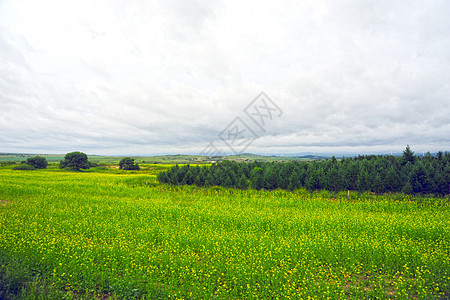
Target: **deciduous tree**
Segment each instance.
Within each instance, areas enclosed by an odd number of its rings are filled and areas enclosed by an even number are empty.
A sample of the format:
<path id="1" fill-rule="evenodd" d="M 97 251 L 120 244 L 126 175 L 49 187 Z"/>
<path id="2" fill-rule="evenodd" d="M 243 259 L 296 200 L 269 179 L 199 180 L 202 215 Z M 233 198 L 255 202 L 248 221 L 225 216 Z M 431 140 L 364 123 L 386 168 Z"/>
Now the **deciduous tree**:
<path id="1" fill-rule="evenodd" d="M 89 169 L 90 168 L 90 164 L 89 164 L 87 155 L 84 153 L 76 151 L 77 152 L 66 153 L 64 161 L 60 161 L 60 168 L 71 168 L 75 170 L 85 169 Z"/>

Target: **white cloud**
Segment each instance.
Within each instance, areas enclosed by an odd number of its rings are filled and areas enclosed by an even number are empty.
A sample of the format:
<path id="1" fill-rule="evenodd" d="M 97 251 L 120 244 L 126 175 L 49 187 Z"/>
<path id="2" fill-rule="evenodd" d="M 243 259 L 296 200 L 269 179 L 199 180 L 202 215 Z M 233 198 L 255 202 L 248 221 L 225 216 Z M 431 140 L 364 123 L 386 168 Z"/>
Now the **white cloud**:
<path id="1" fill-rule="evenodd" d="M 450 5 L 445 1 L 280 1 L 125 1 L 5 1 L 0 2 L 0 152 L 62 152 L 77 149 L 90 153 L 115 154 L 141 154 L 187 152 L 199 152 L 212 140 L 218 140 L 218 135 L 261 91 L 265 91 L 283 110 L 283 116 L 271 124 L 266 132 L 258 132 L 259 137 L 248 150 L 259 153 L 268 151 L 285 152 L 356 150 L 372 151 L 401 150 L 407 143 L 419 150 L 449 150 L 450 78 Z"/>

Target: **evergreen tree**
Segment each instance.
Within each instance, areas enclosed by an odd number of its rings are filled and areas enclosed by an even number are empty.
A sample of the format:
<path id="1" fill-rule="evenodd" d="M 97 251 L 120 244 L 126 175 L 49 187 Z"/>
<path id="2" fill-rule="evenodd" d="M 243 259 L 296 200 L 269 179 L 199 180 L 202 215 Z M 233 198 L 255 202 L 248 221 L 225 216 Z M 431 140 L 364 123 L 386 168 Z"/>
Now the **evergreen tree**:
<path id="1" fill-rule="evenodd" d="M 275 169 L 273 165 L 268 165 L 270 166 L 267 166 L 265 171 L 264 174 L 264 182 L 263 186 L 265 189 L 272 190 L 277 188 L 278 187 L 277 184 L 278 180 L 277 179 L 277 175 L 274 169 Z"/>
<path id="2" fill-rule="evenodd" d="M 412 164 L 414 164 L 416 157 L 414 156 L 414 152 L 411 150 L 409 145 L 407 145 L 405 150 L 403 152 L 403 157 L 402 155 L 403 161 L 403 165 L 406 165 L 409 161 Z"/>
<path id="3" fill-rule="evenodd" d="M 240 189 L 247 189 L 248 187 L 248 180 L 247 178 L 243 173 L 237 183 L 237 187 Z"/>
<path id="4" fill-rule="evenodd" d="M 223 184 L 221 184 L 225 187 L 228 187 L 229 188 L 233 186 L 233 183 L 231 178 L 230 175 L 226 175 L 224 181 L 223 179 Z"/>
<path id="5" fill-rule="evenodd" d="M 199 174 L 194 177 L 194 182 L 193 182 L 196 186 L 201 187 L 204 185 L 204 181 L 203 177 Z"/>
<path id="6" fill-rule="evenodd" d="M 212 186 L 216 183 L 215 182 L 214 178 L 211 172 L 208 172 L 206 176 L 205 182 L 205 186 L 208 187 Z"/>
<path id="7" fill-rule="evenodd" d="M 359 164 L 357 161 L 351 160 L 348 164 L 345 173 L 345 189 L 350 190 L 357 190 L 357 184 L 359 169 Z"/>
<path id="8" fill-rule="evenodd" d="M 213 172 L 214 178 L 214 185 L 219 186 L 221 186 L 223 182 L 223 176 L 224 178 L 223 172 L 221 168 L 216 168 L 214 174 Z"/>
<path id="9" fill-rule="evenodd" d="M 407 194 L 412 194 L 413 192 L 413 188 L 410 182 L 408 180 L 404 185 L 402 189 L 402 193 Z"/>
<path id="10" fill-rule="evenodd" d="M 328 170 L 326 178 L 327 178 L 326 182 L 326 186 L 328 190 L 332 190 L 336 193 L 338 191 L 339 179 L 339 174 L 338 169 L 335 163 L 333 163 L 333 164 Z"/>
<path id="11" fill-rule="evenodd" d="M 189 165 L 185 165 L 178 169 L 178 172 L 176 174 L 176 179 L 179 184 L 183 184 L 184 179 L 185 175 L 187 172 L 189 168 Z"/>
<path id="12" fill-rule="evenodd" d="M 188 169 L 185 173 L 183 178 L 181 182 L 182 184 L 191 185 L 194 183 L 194 177 L 192 173 L 194 173 L 190 170 L 192 169 Z"/>
<path id="13" fill-rule="evenodd" d="M 305 186 L 310 190 L 325 189 L 334 191 L 349 190 L 372 191 L 377 193 L 402 191 L 406 193 L 438 194 L 443 195 L 450 193 L 450 153 L 441 153 L 434 157 L 428 153 L 421 158 L 415 157 L 408 146 L 402 157 L 367 155 L 344 159 L 339 161 L 335 159 L 311 162 L 263 163 L 264 162 L 239 163 L 230 161 L 214 164 L 206 168 L 186 165 L 180 168 L 178 165 L 158 175 L 158 179 L 161 183 L 180 184 L 195 184 L 199 186 L 208 186 L 217 185 L 229 187 L 248 188 L 250 184 L 256 190 L 263 188 L 270 190 L 279 188 L 292 190 Z"/>
<path id="14" fill-rule="evenodd" d="M 362 167 L 359 172 L 358 174 L 357 183 L 357 187 L 358 191 L 362 192 L 365 191 L 369 191 L 370 189 L 370 177 L 367 168 L 363 167 Z"/>
<path id="15" fill-rule="evenodd" d="M 380 174 L 376 174 L 374 179 L 373 182 L 372 187 L 372 191 L 376 193 L 383 193 L 385 190 L 385 184 L 383 179 Z"/>
<path id="16" fill-rule="evenodd" d="M 161 183 L 168 183 L 167 173 L 165 172 L 160 172 L 157 176 L 158 181 Z"/>
<path id="17" fill-rule="evenodd" d="M 438 194 L 443 196 L 447 193 L 446 188 L 447 190 L 447 183 L 445 179 L 445 175 L 443 171 L 444 170 L 438 170 L 435 175 L 433 180 L 435 184 L 435 188 L 433 192 L 433 193 Z"/>
<path id="18" fill-rule="evenodd" d="M 388 171 L 386 175 L 385 182 L 385 188 L 391 192 L 396 192 L 401 190 L 401 184 L 400 177 L 397 170 L 392 166 L 391 166 Z"/>
<path id="19" fill-rule="evenodd" d="M 417 163 L 419 164 L 415 164 L 410 174 L 409 182 L 411 183 L 413 193 L 423 193 L 424 189 L 426 189 L 426 183 L 427 185 L 426 178 L 426 174 L 424 169 L 421 163 Z"/>
<path id="20" fill-rule="evenodd" d="M 308 173 L 305 182 L 305 187 L 310 190 L 317 190 L 322 188 L 323 187 L 322 182 L 322 174 L 323 172 L 321 168 L 317 166 L 312 166 L 310 170 L 310 168 L 308 168 Z"/>
<path id="21" fill-rule="evenodd" d="M 279 173 L 277 184 L 277 187 L 281 189 L 288 189 L 289 184 L 289 180 L 290 174 L 292 171 L 292 167 L 291 167 L 286 164 L 287 165 L 282 165 L 282 167 Z"/>
<path id="22" fill-rule="evenodd" d="M 264 170 L 260 167 L 254 167 L 250 174 L 251 186 L 253 189 L 260 190 L 262 187 L 263 189 L 264 180 L 262 172 Z"/>
<path id="23" fill-rule="evenodd" d="M 447 184 L 447 189 L 445 193 L 445 194 L 450 195 L 450 163 L 446 163 L 448 164 L 446 165 L 443 172 L 445 180 Z"/>
<path id="24" fill-rule="evenodd" d="M 288 190 L 292 191 L 296 189 L 301 188 L 302 186 L 299 176 L 300 169 L 294 169 L 294 170 L 290 176 L 289 178 L 288 189 Z"/>

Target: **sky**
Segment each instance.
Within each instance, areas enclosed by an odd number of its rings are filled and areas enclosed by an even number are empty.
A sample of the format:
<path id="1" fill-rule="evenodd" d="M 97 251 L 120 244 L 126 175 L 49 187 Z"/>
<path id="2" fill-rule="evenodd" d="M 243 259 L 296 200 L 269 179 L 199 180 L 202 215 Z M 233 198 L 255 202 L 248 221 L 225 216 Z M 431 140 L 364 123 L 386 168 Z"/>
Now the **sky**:
<path id="1" fill-rule="evenodd" d="M 125 155 L 238 153 L 242 152 L 279 154 L 320 153 L 361 153 L 400 152 L 408 145 L 417 152 L 450 151 L 450 2 L 446 0 L 353 0 L 275 1 L 163 0 L 159 1 L 115 0 L 0 0 L 0 152 L 41 153 L 63 153 L 81 151 L 88 154 Z"/>

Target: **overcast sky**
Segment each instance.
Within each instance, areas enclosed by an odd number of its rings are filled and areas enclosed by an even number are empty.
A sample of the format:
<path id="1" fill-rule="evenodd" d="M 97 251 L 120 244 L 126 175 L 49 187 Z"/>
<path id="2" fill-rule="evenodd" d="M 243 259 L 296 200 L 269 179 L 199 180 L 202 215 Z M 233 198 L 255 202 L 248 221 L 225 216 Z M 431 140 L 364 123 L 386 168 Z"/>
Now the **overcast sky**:
<path id="1" fill-rule="evenodd" d="M 0 152 L 65 153 L 76 150 L 92 154 L 124 154 L 133 155 L 207 152 L 208 145 L 227 153 L 243 151 L 257 153 L 345 152 L 376 153 L 380 151 L 402 151 L 408 143 L 415 152 L 450 150 L 450 0 L 415 1 L 375 0 L 254 1 L 168 0 L 155 1 L 103 0 L 52 1 L 48 0 L 0 0 Z"/>

